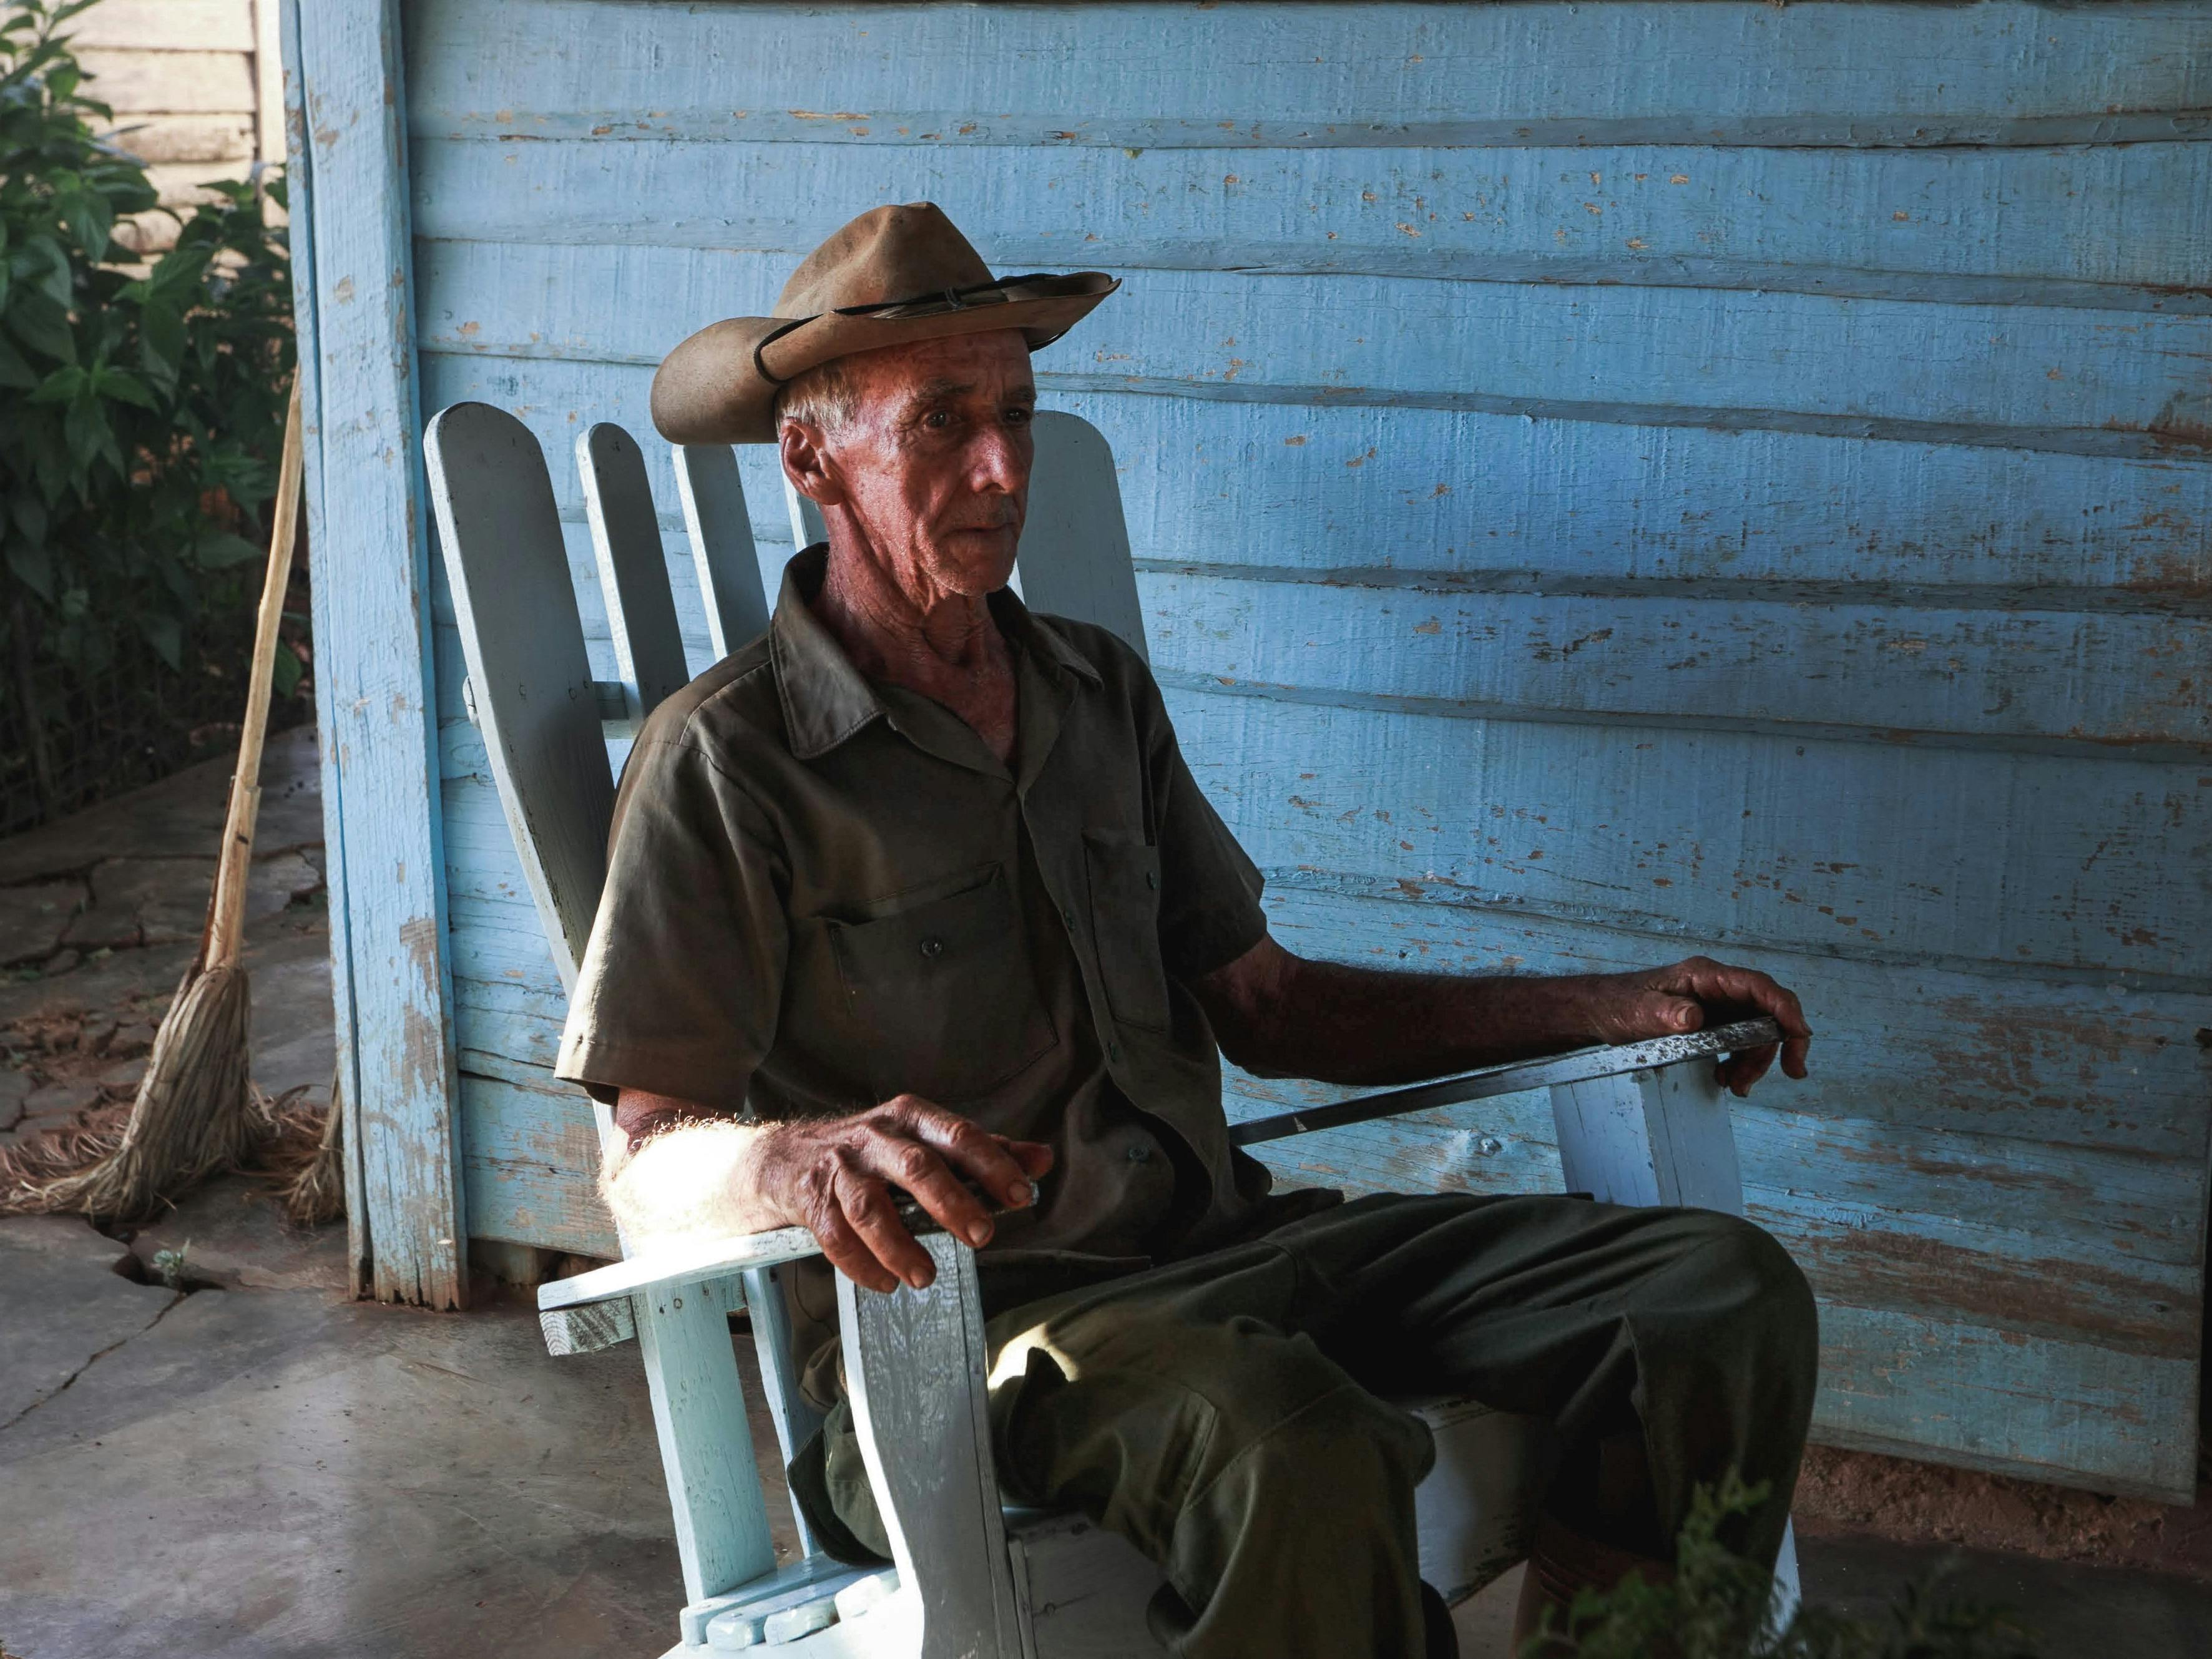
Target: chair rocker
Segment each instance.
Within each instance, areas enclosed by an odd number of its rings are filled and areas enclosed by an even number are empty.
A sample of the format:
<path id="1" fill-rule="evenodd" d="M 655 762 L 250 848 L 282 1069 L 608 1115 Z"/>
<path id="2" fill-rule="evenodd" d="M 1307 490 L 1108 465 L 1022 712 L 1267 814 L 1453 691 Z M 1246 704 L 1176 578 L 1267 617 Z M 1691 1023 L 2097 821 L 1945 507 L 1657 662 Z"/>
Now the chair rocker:
<path id="1" fill-rule="evenodd" d="M 765 1646 L 818 1659 L 1128 1659 L 1162 1653 L 1144 1618 L 1161 1574 L 1126 1541 L 1079 1516 L 1002 1506 L 987 1425 L 987 1360 L 972 1251 L 946 1234 L 923 1237 L 939 1273 L 929 1290 L 876 1293 L 837 1279 L 843 1358 L 866 1465 L 893 1546 L 890 1569 L 848 1568 L 823 1553 L 800 1514 L 801 1560 L 777 1568 L 727 1316 L 748 1310 L 765 1398 L 787 1462 L 820 1422 L 798 1389 L 780 1267 L 819 1253 L 809 1233 L 795 1229 L 665 1249 L 539 1287 L 540 1322 L 555 1356 L 636 1340 L 644 1362 L 673 1516 L 685 1595 L 667 1659 Z M 520 420 L 486 404 L 459 404 L 430 421 L 425 447 L 436 521 L 465 654 L 466 696 L 557 971 L 571 992 L 603 885 L 614 785 L 606 747 L 690 679 L 643 453 L 618 426 L 594 425 L 575 444 L 617 678 L 593 678 L 550 475 L 538 443 Z M 1771 1028 L 1737 1027 L 1534 1061 L 1239 1127 L 1243 1142 L 1520 1090 L 1549 1086 L 1567 1186 L 1618 1203 L 1697 1205 L 1741 1214 L 1741 1185 L 1729 1116 L 1710 1057 L 1771 1036 Z M 1452 1398 L 1407 1401 L 1435 1430 L 1438 1462 L 1418 1492 L 1421 1571 L 1452 1602 L 1464 1600 L 1522 1557 L 1555 1459 L 1546 1422 Z M 1033 608 L 1100 623 L 1144 653 L 1142 619 L 1111 453 L 1096 428 L 1068 414 L 1036 416 L 1035 472 L 1016 580 Z M 677 447 L 672 456 L 710 642 L 720 656 L 763 630 L 769 616 L 734 455 L 727 447 Z M 822 538 L 813 505 L 786 489 L 797 545 Z M 1785 1538 L 1777 1587 L 1785 1606 L 1796 1599 L 1794 1542 Z M 597 1107 L 602 1142 L 615 1131 Z"/>

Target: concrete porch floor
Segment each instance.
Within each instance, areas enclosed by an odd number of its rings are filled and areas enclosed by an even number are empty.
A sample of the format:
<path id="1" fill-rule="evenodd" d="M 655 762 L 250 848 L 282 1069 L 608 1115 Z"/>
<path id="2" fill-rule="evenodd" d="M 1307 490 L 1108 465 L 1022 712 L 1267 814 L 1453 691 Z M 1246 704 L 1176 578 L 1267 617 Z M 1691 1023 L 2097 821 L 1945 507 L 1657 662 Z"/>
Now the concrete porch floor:
<path id="1" fill-rule="evenodd" d="M 538 1659 L 653 1659 L 670 1644 L 681 1590 L 650 1413 L 634 1347 L 555 1361 L 544 1354 L 527 1296 L 488 1285 L 471 1313 L 441 1316 L 347 1300 L 343 1227 L 290 1232 L 249 1179 L 226 1176 L 191 1194 L 156 1224 L 113 1239 L 70 1218 L 0 1219 L 0 1651 L 16 1659 L 453 1659 L 526 1651 Z M 185 778 L 0 848 L 0 961 L 32 963 L 0 988 L 0 1138 L 128 1081 L 130 1057 L 28 1047 L 21 1033 L 63 1030 L 115 1048 L 134 1012 L 158 1018 L 179 964 L 165 915 L 198 916 L 188 857 L 214 842 L 221 781 Z M 2092 1652 L 2168 1659 L 2212 1654 L 2212 1585 L 2185 1577 L 1966 1550 L 1950 1588 L 1961 1597 L 2009 1605 L 2036 1629 L 2051 1659 Z M 254 978 L 258 1074 L 265 1087 L 328 1084 L 328 991 L 320 913 L 296 866 L 319 866 L 311 746 L 292 738 L 275 828 L 265 806 L 261 849 L 270 863 Z M 1804 1540 L 1805 1585 L 1811 1599 L 1869 1615 L 1952 1550 L 1938 1545 L 1832 1534 Z M 1460 1611 L 1469 1658 L 1503 1655 L 1515 1585 L 1510 1577 Z M 184 1289 L 165 1287 L 149 1267 L 157 1253 L 182 1249 Z M 786 1555 L 793 1547 L 781 1487 L 769 1496 Z M 71 931 L 97 945 L 58 969 Z M 174 861 L 163 883 L 125 860 Z"/>

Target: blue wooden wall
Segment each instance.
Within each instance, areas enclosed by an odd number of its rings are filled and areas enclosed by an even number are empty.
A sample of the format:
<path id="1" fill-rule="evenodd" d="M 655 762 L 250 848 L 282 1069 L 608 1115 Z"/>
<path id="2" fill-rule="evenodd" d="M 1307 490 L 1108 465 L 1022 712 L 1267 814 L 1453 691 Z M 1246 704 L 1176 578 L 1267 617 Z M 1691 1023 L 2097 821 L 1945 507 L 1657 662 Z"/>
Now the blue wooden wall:
<path id="1" fill-rule="evenodd" d="M 851 213 L 886 200 L 939 201 L 1000 269 L 1108 268 L 1127 289 L 1037 364 L 1046 399 L 1096 422 L 1119 453 L 1155 663 L 1196 772 L 1266 874 L 1278 934 L 1310 954 L 1464 970 L 1606 969 L 1720 950 L 1797 985 L 1822 1032 L 1809 1085 L 1769 1084 L 1735 1114 L 1750 1207 L 1806 1264 L 1824 1304 L 1822 1438 L 2130 1492 L 2185 1494 L 2195 1457 L 2212 976 L 2212 12 L 2203 8 L 1668 3 L 800 8 L 577 0 L 420 0 L 400 9 L 420 407 L 484 398 L 529 421 L 551 453 L 589 628 L 604 635 L 569 449 L 598 419 L 643 434 L 652 365 L 694 327 L 767 309 L 795 259 Z M 432 581 L 446 932 L 468 1232 L 611 1254 L 583 1103 L 549 1077 L 563 1005 L 459 690 L 451 607 Z M 1530 1097 L 1295 1142 L 1283 1172 L 1300 1181 L 1500 1190 L 1558 1184 L 1544 1102 Z M 663 451 L 654 477 L 695 667 L 708 653 Z M 740 452 L 766 563 L 789 551 L 770 452 Z M 1278 1103 L 1290 1086 L 1236 1079 L 1232 1113 Z"/>

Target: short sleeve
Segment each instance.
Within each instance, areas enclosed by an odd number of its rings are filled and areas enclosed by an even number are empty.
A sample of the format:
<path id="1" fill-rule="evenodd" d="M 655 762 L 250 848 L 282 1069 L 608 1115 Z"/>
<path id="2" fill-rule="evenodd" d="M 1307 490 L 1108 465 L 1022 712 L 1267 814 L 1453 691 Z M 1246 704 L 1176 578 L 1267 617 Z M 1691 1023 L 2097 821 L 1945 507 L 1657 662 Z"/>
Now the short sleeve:
<path id="1" fill-rule="evenodd" d="M 658 739 L 648 732 L 630 755 L 616 804 L 607 878 L 571 1003 L 556 1070 L 607 1103 L 623 1088 L 651 1091 L 732 1113 L 742 1110 L 750 1079 L 775 1041 L 789 943 L 784 900 L 788 874 L 764 814 L 685 734 Z"/>
<path id="2" fill-rule="evenodd" d="M 1161 875 L 1159 933 L 1164 961 L 1170 972 L 1186 981 L 1202 976 L 1243 955 L 1267 934 L 1267 921 L 1260 903 L 1263 878 L 1192 777 L 1160 696 L 1147 675 L 1139 718 L 1143 722 L 1152 823 L 1157 843 Z"/>

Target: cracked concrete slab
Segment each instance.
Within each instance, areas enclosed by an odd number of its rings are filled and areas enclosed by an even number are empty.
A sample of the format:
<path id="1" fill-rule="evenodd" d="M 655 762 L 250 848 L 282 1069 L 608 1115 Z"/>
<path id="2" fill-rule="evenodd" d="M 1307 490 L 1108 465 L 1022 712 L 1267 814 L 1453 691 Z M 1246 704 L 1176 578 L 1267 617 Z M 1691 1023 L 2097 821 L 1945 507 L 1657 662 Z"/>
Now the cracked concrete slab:
<path id="1" fill-rule="evenodd" d="M 220 1176 L 180 1195 L 159 1219 L 131 1231 L 127 1249 L 155 1277 L 154 1259 L 163 1251 L 181 1251 L 185 1279 L 227 1289 L 315 1290 L 342 1296 L 348 1287 L 344 1228 L 299 1229 L 286 1223 L 274 1198 L 264 1186 L 244 1176 Z"/>
<path id="2" fill-rule="evenodd" d="M 70 921 L 63 943 L 76 950 L 120 949 L 199 938 L 216 866 L 213 855 L 126 856 L 101 861 L 89 870 L 90 903 Z M 244 921 L 249 933 L 322 887 L 322 875 L 295 849 L 256 857 L 248 869 Z"/>
<path id="3" fill-rule="evenodd" d="M 233 763 L 219 758 L 185 769 L 152 786 L 112 799 L 64 819 L 0 842 L 0 889 L 83 872 L 103 860 L 146 853 L 214 853 L 220 845 Z M 320 843 L 324 837 L 314 728 L 310 723 L 270 736 L 264 754 L 255 843 L 263 853 Z"/>
<path id="4" fill-rule="evenodd" d="M 73 1218 L 27 1217 L 0 1219 L 0 1429 L 15 1427 L 74 1385 L 97 1361 L 156 1323 L 179 1298 L 177 1291 L 136 1282 L 117 1272 L 119 1263 L 137 1267 L 127 1248 Z"/>
<path id="5" fill-rule="evenodd" d="M 45 958 L 58 949 L 80 909 L 89 901 L 88 890 L 82 882 L 67 881 L 0 888 L 0 964 Z"/>
<path id="6" fill-rule="evenodd" d="M 512 1304 L 453 1316 L 331 1300 L 312 1291 L 204 1291 L 125 1347 L 129 1364 L 103 1364 L 0 1438 L 0 1485 L 35 1526 L 0 1528 L 0 1620 L 11 1651 L 40 1659 L 97 1654 L 106 1659 L 222 1654 L 228 1659 L 459 1659 L 510 1650 L 634 1656 L 668 1647 L 683 1595 L 649 1407 L 634 1350 L 550 1360 L 528 1308 Z"/>

